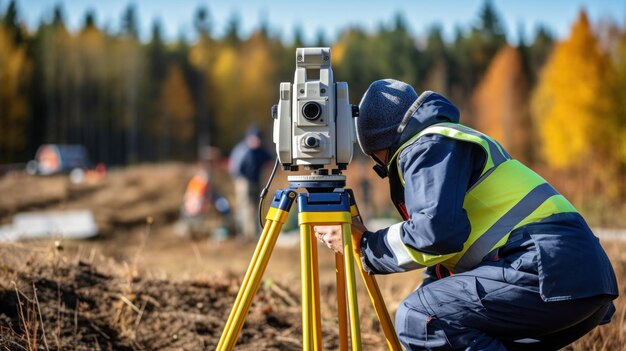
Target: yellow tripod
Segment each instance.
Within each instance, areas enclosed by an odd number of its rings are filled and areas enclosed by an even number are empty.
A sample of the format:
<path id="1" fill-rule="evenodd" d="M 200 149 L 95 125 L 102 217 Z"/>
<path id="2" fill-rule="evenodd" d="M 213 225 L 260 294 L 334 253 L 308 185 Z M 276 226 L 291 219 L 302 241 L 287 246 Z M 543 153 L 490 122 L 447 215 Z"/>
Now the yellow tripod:
<path id="1" fill-rule="evenodd" d="M 321 333 L 320 300 L 317 243 L 312 231 L 313 225 L 326 224 L 341 224 L 342 230 L 344 255 L 335 254 L 340 350 L 348 351 L 348 324 L 350 328 L 351 350 L 361 350 L 361 346 L 355 274 L 353 262 L 356 261 L 376 313 L 381 325 L 390 350 L 402 350 L 375 278 L 364 271 L 360 261 L 358 252 L 353 251 L 358 245 L 351 234 L 352 217 L 360 216 L 351 189 L 345 189 L 345 176 L 333 175 L 314 179 L 310 177 L 289 177 L 290 188 L 277 191 L 267 214 L 265 224 L 259 240 L 217 347 L 218 351 L 233 350 L 263 275 L 281 229 L 286 220 L 294 200 L 298 197 L 298 219 L 300 228 L 301 262 L 303 350 L 322 350 Z M 292 189 L 305 188 L 309 193 L 298 193 Z"/>

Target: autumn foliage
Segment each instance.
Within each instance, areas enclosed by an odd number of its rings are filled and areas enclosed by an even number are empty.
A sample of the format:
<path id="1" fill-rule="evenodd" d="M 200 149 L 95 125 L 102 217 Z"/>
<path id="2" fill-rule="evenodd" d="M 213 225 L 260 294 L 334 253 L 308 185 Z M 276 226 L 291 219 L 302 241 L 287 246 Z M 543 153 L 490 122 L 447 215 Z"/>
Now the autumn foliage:
<path id="1" fill-rule="evenodd" d="M 533 96 L 533 109 L 535 117 L 542 124 L 539 135 L 542 144 L 541 153 L 545 160 L 553 167 L 562 168 L 572 167 L 589 160 L 587 159 L 601 149 L 610 149 L 610 145 L 614 138 L 612 134 L 614 118 L 609 115 L 609 99 L 607 82 L 609 65 L 608 56 L 601 48 L 599 41 L 591 29 L 587 16 L 582 11 L 573 27 L 569 38 L 557 44 L 542 73 L 540 82 Z"/>
<path id="2" fill-rule="evenodd" d="M 222 36 L 215 36 L 210 9 L 201 6 L 189 17 L 194 29 L 192 41 L 182 36 L 174 40 L 165 40 L 159 21 L 153 22 L 148 41 L 140 38 L 136 9 L 131 4 L 122 12 L 120 22 L 102 27 L 98 25 L 97 14 L 91 10 L 85 13 L 82 27 L 74 32 L 68 29 L 61 4 L 50 15 L 44 16 L 36 28 L 27 28 L 24 24 L 14 0 L 0 14 L 0 72 L 3 84 L 0 92 L 0 163 L 27 162 L 42 143 L 78 143 L 86 146 L 94 162 L 117 164 L 172 160 L 194 161 L 199 146 L 211 144 L 228 151 L 242 136 L 247 126 L 254 122 L 268 135 L 271 129 L 270 107 L 277 102 L 280 82 L 293 80 L 295 48 L 303 46 L 331 46 L 333 50 L 333 67 L 336 80 L 349 82 L 351 100 L 355 104 L 373 80 L 391 77 L 412 83 L 418 90 L 435 89 L 450 97 L 467 112 L 465 122 L 473 120 L 468 101 L 496 52 L 506 43 L 503 23 L 490 1 L 481 6 L 476 23 L 459 31 L 452 42 L 443 41 L 441 28 L 434 26 L 425 35 L 426 46 L 419 44 L 420 38 L 412 33 L 410 24 L 400 13 L 371 33 L 356 26 L 347 28 L 331 43 L 321 31 L 312 41 L 304 42 L 302 28 L 294 28 L 293 41 L 287 42 L 264 21 L 249 35 L 241 36 L 238 16 L 230 17 Z"/>
<path id="3" fill-rule="evenodd" d="M 497 54 L 492 61 L 482 81 L 478 86 L 473 98 L 474 112 L 476 116 L 475 126 L 483 132 L 498 140 L 512 156 L 528 164 L 533 159 L 533 131 L 528 107 L 529 85 L 522 58 L 518 50 L 510 46 L 505 46 Z"/>

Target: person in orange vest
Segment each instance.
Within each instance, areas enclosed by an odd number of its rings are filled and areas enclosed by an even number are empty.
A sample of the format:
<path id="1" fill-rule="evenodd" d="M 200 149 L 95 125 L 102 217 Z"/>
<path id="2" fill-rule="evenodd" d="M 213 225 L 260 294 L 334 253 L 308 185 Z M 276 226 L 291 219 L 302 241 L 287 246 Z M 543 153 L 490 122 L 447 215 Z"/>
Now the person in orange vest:
<path id="1" fill-rule="evenodd" d="M 194 236 L 211 232 L 213 239 L 222 240 L 228 237 L 230 233 L 230 205 L 227 199 L 215 190 L 215 186 L 213 183 L 213 175 L 214 169 L 220 157 L 219 149 L 212 147 L 204 147 L 200 153 L 200 161 L 198 169 L 196 173 L 190 180 L 187 185 L 183 198 L 183 202 L 181 208 L 181 220 L 178 226 L 178 233 L 184 235 L 189 235 Z M 216 226 L 214 218 L 210 218 L 212 213 L 216 213 L 220 216 L 217 219 L 218 224 Z"/>

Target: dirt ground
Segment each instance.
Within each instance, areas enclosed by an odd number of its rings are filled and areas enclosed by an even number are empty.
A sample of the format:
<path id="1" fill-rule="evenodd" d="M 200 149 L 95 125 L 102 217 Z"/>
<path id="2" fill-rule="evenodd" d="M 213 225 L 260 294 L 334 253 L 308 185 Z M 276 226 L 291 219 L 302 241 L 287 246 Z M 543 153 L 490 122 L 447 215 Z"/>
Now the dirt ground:
<path id="1" fill-rule="evenodd" d="M 65 177 L 37 178 L 17 174 L 0 177 L 0 224 L 9 223 L 13 214 L 26 210 L 92 209 L 103 235 L 93 240 L 68 241 L 58 237 L 38 241 L 0 244 L 0 350 L 66 349 L 87 350 L 194 350 L 215 348 L 256 243 L 234 239 L 218 242 L 205 238 L 191 239 L 177 236 L 174 229 L 185 183 L 194 170 L 192 166 L 170 164 L 137 167 L 110 172 L 104 181 L 92 184 L 71 185 Z M 256 297 L 237 345 L 237 350 L 300 350 L 301 346 L 299 247 L 279 244 L 272 255 L 260 290 Z M 337 349 L 338 342 L 334 276 L 334 256 L 320 246 L 320 270 L 323 335 L 324 349 Z M 617 301 L 618 312 L 610 325 L 597 328 L 567 350 L 626 350 L 626 304 Z M 421 272 L 411 272 L 377 278 L 389 310 L 393 315 L 399 302 L 420 283 Z M 364 350 L 385 350 L 386 345 L 365 290 L 359 281 L 359 306 Z M 626 243 L 617 241 L 603 242 L 611 258 L 621 282 L 626 282 Z M 384 195 L 387 187 L 373 179 L 368 179 L 371 198 Z M 221 191 L 228 196 L 231 192 L 227 176 L 220 174 Z M 364 187 L 356 175 L 364 174 L 356 168 L 352 188 Z M 380 214 L 386 210 L 366 203 L 367 211 Z"/>

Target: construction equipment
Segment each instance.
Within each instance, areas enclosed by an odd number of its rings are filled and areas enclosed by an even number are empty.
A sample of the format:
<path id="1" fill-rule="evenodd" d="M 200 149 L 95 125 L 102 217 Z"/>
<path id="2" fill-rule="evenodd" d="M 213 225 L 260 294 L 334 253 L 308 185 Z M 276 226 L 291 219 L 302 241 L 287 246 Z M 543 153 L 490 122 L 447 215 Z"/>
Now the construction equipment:
<path id="1" fill-rule="evenodd" d="M 303 350 L 322 350 L 322 334 L 317 244 L 313 231 L 314 225 L 340 225 L 342 229 L 343 245 L 343 254 L 335 254 L 340 351 L 348 351 L 348 334 L 352 350 L 361 350 L 360 332 L 354 263 L 356 261 L 390 349 L 402 350 L 375 278 L 364 271 L 355 249 L 360 246 L 351 232 L 352 217 L 360 217 L 352 191 L 345 188 L 346 178 L 341 173 L 351 161 L 356 140 L 354 118 L 358 116 L 358 107 L 349 105 L 348 86 L 346 82 L 334 82 L 332 73 L 330 48 L 297 48 L 296 53 L 296 69 L 293 83 L 283 82 L 280 86 L 280 102 L 272 108 L 277 159 L 267 184 L 260 195 L 259 218 L 261 222 L 263 200 L 280 163 L 284 171 L 297 172 L 301 166 L 310 171 L 309 175 L 288 176 L 288 188 L 276 192 L 269 210 L 265 217 L 262 233 L 217 347 L 218 351 L 230 351 L 234 348 L 282 227 L 286 220 L 294 200 L 298 200 L 298 222 L 300 227 Z M 305 191 L 298 193 L 299 188 Z"/>
<path id="2" fill-rule="evenodd" d="M 352 191 L 345 188 L 345 175 L 314 175 L 307 176 L 289 176 L 289 188 L 277 191 L 274 195 L 271 206 L 265 218 L 265 225 L 217 347 L 218 351 L 233 350 L 247 314 L 261 282 L 262 277 L 281 229 L 286 220 L 294 200 L 298 200 L 298 220 L 300 229 L 301 263 L 302 311 L 303 350 L 322 350 L 321 332 L 319 280 L 317 242 L 312 230 L 315 225 L 341 224 L 342 228 L 344 254 L 335 253 L 340 350 L 348 350 L 348 335 L 350 335 L 350 345 L 352 350 L 361 350 L 361 346 L 355 274 L 353 260 L 357 263 L 377 316 L 380 322 L 390 350 L 402 350 L 375 278 L 364 271 L 355 249 L 358 245 L 351 234 L 352 217 L 360 217 Z M 304 189 L 307 191 L 298 193 L 296 189 Z"/>

